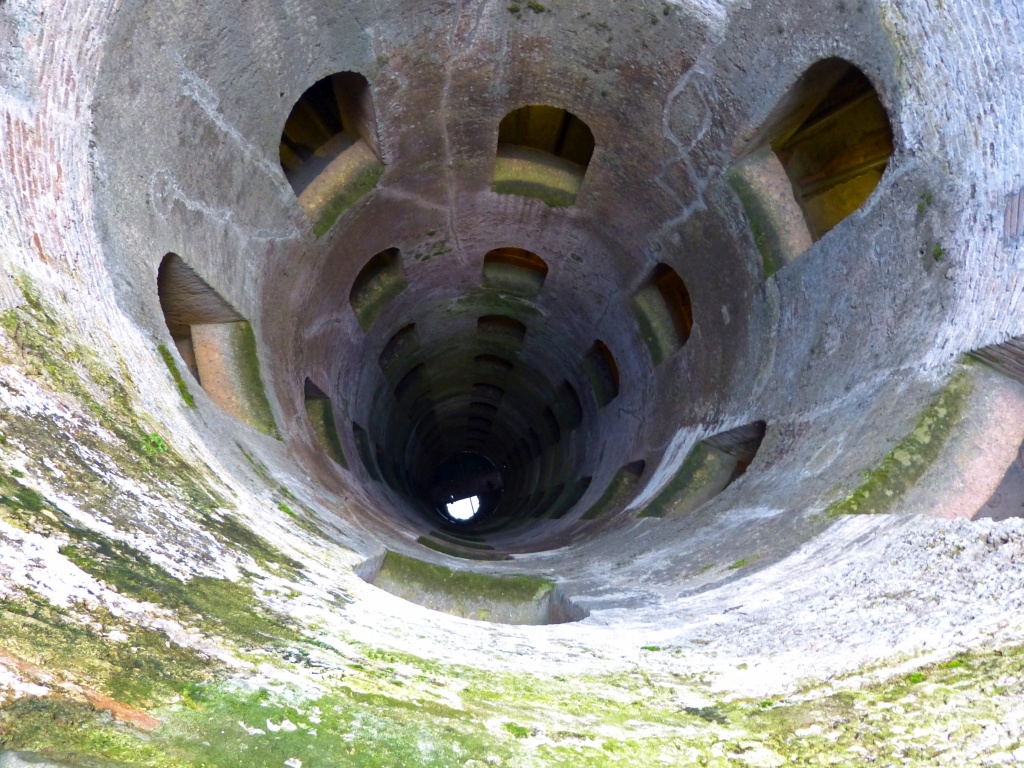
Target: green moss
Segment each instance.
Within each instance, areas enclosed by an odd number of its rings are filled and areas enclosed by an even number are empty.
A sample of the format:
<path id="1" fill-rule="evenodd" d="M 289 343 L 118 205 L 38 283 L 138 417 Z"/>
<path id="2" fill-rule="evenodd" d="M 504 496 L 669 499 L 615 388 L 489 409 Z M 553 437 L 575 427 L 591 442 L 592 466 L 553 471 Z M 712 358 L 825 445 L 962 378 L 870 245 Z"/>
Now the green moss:
<path id="1" fill-rule="evenodd" d="M 369 329 L 382 311 L 398 296 L 407 288 L 407 283 L 397 262 L 381 271 L 351 295 L 351 304 L 361 328 L 365 331 Z"/>
<path id="2" fill-rule="evenodd" d="M 733 570 L 739 569 L 747 564 L 746 559 L 741 559 L 728 566 L 728 569 Z"/>
<path id="3" fill-rule="evenodd" d="M 642 473 L 642 464 L 638 472 L 634 463 L 621 468 L 612 479 L 602 496 L 583 515 L 581 519 L 588 520 L 598 519 L 624 505 L 635 490 Z"/>
<path id="4" fill-rule="evenodd" d="M 114 523 L 129 527 L 136 525 L 138 501 L 109 477 L 107 464 L 97 462 L 96 455 L 105 457 L 152 493 L 184 506 L 200 520 L 206 515 L 210 515 L 224 503 L 161 438 L 162 451 L 154 448 L 154 441 L 139 437 L 121 426 L 122 433 L 131 443 L 121 442 L 109 443 L 93 430 L 84 426 L 70 430 L 64 421 L 51 422 L 48 418 L 33 418 L 10 411 L 0 413 L 0 424 L 17 436 L 18 446 L 30 451 L 44 445 L 47 460 L 36 465 L 36 470 L 49 484 L 74 499 L 77 506 L 84 511 L 100 514 Z M 49 503 L 36 491 L 12 476 L 5 476 L 0 470 L 0 514 L 11 522 L 29 530 L 58 531 L 75 536 L 78 528 L 64 513 Z M 54 442 L 52 436 L 58 430 L 65 438 Z"/>
<path id="5" fill-rule="evenodd" d="M 530 321 L 542 317 L 539 310 L 530 303 L 513 300 L 502 294 L 506 291 L 516 292 L 512 285 L 498 285 L 502 293 L 491 290 L 480 290 L 468 291 L 447 306 L 445 310 L 448 315 L 477 319 L 486 315 L 512 315 L 529 326 Z M 488 351 L 488 339 L 481 339 L 479 345 L 481 351 Z"/>
<path id="6" fill-rule="evenodd" d="M 754 242 L 762 256 L 764 279 L 769 278 L 786 264 L 785 250 L 770 211 L 765 205 L 760 196 L 738 169 L 732 168 L 727 175 L 728 182 L 740 199 L 747 216 Z"/>
<path id="7" fill-rule="evenodd" d="M 277 570 L 278 575 L 288 575 L 294 577 L 303 566 L 300 562 L 284 554 L 229 513 L 207 512 L 200 518 L 204 528 L 215 534 L 220 540 L 231 545 L 239 552 L 249 555 L 261 566 Z"/>
<path id="8" fill-rule="evenodd" d="M 366 168 L 350 182 L 340 187 L 335 194 L 322 208 L 313 225 L 314 235 L 319 238 L 328 232 L 340 216 L 360 198 L 374 188 L 383 174 L 384 166 L 378 162 Z"/>
<path id="9" fill-rule="evenodd" d="M 502 151 L 495 160 L 492 190 L 499 194 L 513 194 L 537 198 L 550 207 L 566 207 L 574 205 L 584 174 L 583 167 L 543 152 L 523 147 L 511 147 Z"/>
<path id="10" fill-rule="evenodd" d="M 736 466 L 736 459 L 700 441 L 694 446 L 673 478 L 653 500 L 645 506 L 637 518 L 650 517 L 660 518 L 680 516 L 696 509 L 719 493 L 727 486 Z"/>
<path id="11" fill-rule="evenodd" d="M 423 249 L 413 254 L 413 259 L 424 262 L 436 257 L 444 256 L 452 252 L 448 239 L 446 238 L 434 242 L 424 244 Z"/>
<path id="12" fill-rule="evenodd" d="M 531 735 L 530 729 L 511 722 L 505 722 L 503 725 L 504 729 L 517 738 L 525 738 Z"/>
<path id="13" fill-rule="evenodd" d="M 647 286 L 635 295 L 632 300 L 632 306 L 641 336 L 648 348 L 654 365 L 659 366 L 678 345 L 674 323 L 656 287 Z"/>
<path id="14" fill-rule="evenodd" d="M 90 625 L 51 604 L 37 595 L 29 593 L 16 598 L 0 600 L 0 623 L 3 627 L 3 648 L 18 657 L 49 671 L 69 678 L 132 706 L 146 708 L 170 700 L 197 683 L 209 679 L 215 663 L 197 652 L 174 644 L 165 633 L 128 624 L 96 606 L 89 607 Z M 124 634 L 124 640 L 109 640 L 105 633 L 115 630 Z"/>
<path id="15" fill-rule="evenodd" d="M 37 751 L 59 759 L 109 760 L 142 768 L 277 768 L 297 758 L 307 767 L 339 765 L 356 768 L 382 768 L 394 766 L 441 768 L 463 764 L 469 755 L 493 756 L 503 764 L 510 759 L 511 749 L 490 735 L 482 724 L 448 707 L 412 706 L 387 697 L 351 692 L 304 701 L 301 708 L 294 704 L 294 693 L 286 697 L 261 689 L 253 692 L 225 685 L 196 688 L 188 707 L 177 706 L 161 712 L 162 727 L 145 737 L 113 722 L 87 705 L 53 698 L 26 698 L 0 710 L 0 746 Z M 268 726 L 288 723 L 275 731 Z"/>
<path id="16" fill-rule="evenodd" d="M 196 408 L 194 399 L 187 386 L 177 366 L 172 354 L 166 346 L 161 344 L 157 348 L 160 355 L 168 369 L 172 377 L 183 400 L 189 408 Z"/>
<path id="17" fill-rule="evenodd" d="M 305 408 L 318 443 L 328 456 L 341 466 L 348 469 L 334 417 L 332 403 L 327 399 L 312 399 L 306 401 Z"/>
<path id="18" fill-rule="evenodd" d="M 945 446 L 952 430 L 960 421 L 973 385 L 971 377 L 966 370 L 960 370 L 922 413 L 915 428 L 896 444 L 875 468 L 866 472 L 863 482 L 847 497 L 830 505 L 825 514 L 829 517 L 844 514 L 875 514 L 888 512 L 899 499 L 915 485 L 937 458 Z"/>
<path id="19" fill-rule="evenodd" d="M 540 272 L 513 264 L 504 263 L 499 261 L 485 261 L 483 269 L 484 280 L 487 284 L 503 291 L 527 297 L 535 296 L 542 288 L 546 275 Z"/>
<path id="20" fill-rule="evenodd" d="M 264 645 L 274 640 L 291 641 L 298 637 L 288 621 L 262 608 L 249 585 L 204 577 L 182 582 L 154 563 L 148 555 L 123 542 L 117 541 L 77 523 L 34 491 L 0 473 L 0 515 L 24 529 L 48 536 L 58 534 L 70 540 L 59 551 L 83 570 L 122 593 L 143 601 L 155 603 L 175 611 L 182 622 L 197 625 L 210 634 L 222 635 L 236 642 L 252 646 Z M 200 512 L 204 527 L 223 541 L 250 555 L 263 567 L 282 577 L 298 579 L 300 563 L 285 556 L 229 515 Z"/>
<path id="21" fill-rule="evenodd" d="M 121 593 L 175 610 L 182 622 L 200 626 L 209 633 L 224 636 L 238 643 L 259 646 L 275 640 L 292 641 L 297 637 L 296 632 L 285 619 L 264 609 L 256 598 L 250 586 L 221 579 L 198 577 L 182 582 L 155 564 L 143 553 L 122 542 L 114 541 L 94 532 L 72 529 L 82 538 L 61 548 L 60 552 L 89 574 L 114 587 Z"/>
<path id="22" fill-rule="evenodd" d="M 425 710 L 403 707 L 395 699 L 357 694 L 324 697 L 299 708 L 259 691 L 246 697 L 228 689 L 210 690 L 201 701 L 201 709 L 177 712 L 162 739 L 168 752 L 220 768 L 235 766 L 280 766 L 298 756 L 304 765 L 387 766 L 443 766 L 462 765 L 466 755 L 495 753 L 507 758 L 508 752 L 490 740 L 482 726 L 458 719 L 459 713 L 431 708 Z M 286 720 L 297 727 L 269 732 L 266 722 L 281 723 Z M 265 733 L 249 735 L 238 723 L 260 728 Z M 316 723 L 309 723 L 308 711 L 317 711 Z M 198 741 L 205 741 L 210 747 L 199 748 Z"/>
<path id="23" fill-rule="evenodd" d="M 550 186 L 539 180 L 504 178 L 493 182 L 492 189 L 495 193 L 509 195 L 516 195 L 535 198 L 540 200 L 548 206 L 554 208 L 575 206 L 576 193 L 574 192 Z"/>
<path id="24" fill-rule="evenodd" d="M 937 665 L 884 682 L 836 692 L 837 679 L 791 698 L 715 700 L 696 706 L 679 706 L 680 692 L 697 683 L 677 676 L 661 680 L 641 670 L 594 676 L 544 676 L 437 664 L 408 654 L 345 644 L 364 656 L 357 664 L 350 660 L 342 685 L 311 699 L 290 688 L 254 689 L 226 683 L 193 685 L 180 703 L 158 710 L 163 725 L 145 737 L 113 723 L 84 705 L 30 697 L 0 711 L 0 745 L 44 751 L 56 757 L 116 760 L 131 756 L 131 766 L 276 766 L 298 756 L 306 766 L 462 766 L 470 759 L 507 765 L 562 763 L 585 767 L 625 765 L 729 765 L 749 762 L 760 750 L 767 764 L 870 764 L 891 761 L 897 733 L 904 764 L 934 766 L 939 751 L 964 752 L 981 730 L 980 719 L 996 722 L 1018 705 L 1020 690 L 1018 680 L 1024 672 L 1020 648 L 964 655 L 954 670 Z M 457 680 L 458 708 L 429 693 Z M 927 686 L 909 680 L 917 673 L 929 681 Z M 521 739 L 538 736 L 525 753 Z M 501 727 L 489 733 L 484 723 L 497 721 Z"/>
<path id="25" fill-rule="evenodd" d="M 513 603 L 534 603 L 553 589 L 553 583 L 545 579 L 523 575 L 495 576 L 465 571 L 455 571 L 442 566 L 426 562 L 388 551 L 377 579 L 385 578 L 389 581 L 419 586 L 428 591 L 456 596 L 471 596 L 476 599 Z"/>
<path id="26" fill-rule="evenodd" d="M 54 760 L 71 760 L 81 757 L 95 757 L 141 768 L 175 768 L 183 764 L 174 762 L 157 748 L 141 738 L 130 727 L 113 723 L 109 716 L 86 703 L 56 696 L 22 698 L 0 708 L 0 749 L 14 749 L 42 753 Z"/>
<path id="27" fill-rule="evenodd" d="M 37 512 L 43 509 L 44 504 L 44 500 L 37 492 L 30 488 L 21 485 L 15 492 L 14 501 L 24 510 L 30 512 Z"/>
<path id="28" fill-rule="evenodd" d="M 76 492 L 83 486 L 89 487 L 89 498 L 81 500 L 87 510 L 98 504 L 107 515 L 123 494 L 120 488 L 107 481 L 90 453 L 108 457 L 122 472 L 149 485 L 175 491 L 191 507 L 205 511 L 225 505 L 223 501 L 162 437 L 155 444 L 153 430 L 136 413 L 130 392 L 131 378 L 122 365 L 115 375 L 88 349 L 67 339 L 54 313 L 33 290 L 30 281 L 23 277 L 21 283 L 28 302 L 26 306 L 0 314 L 0 325 L 22 351 L 17 363 L 28 375 L 38 378 L 45 387 L 70 395 L 84 407 L 106 431 L 113 434 L 120 442 L 110 443 L 90 429 L 81 428 L 57 443 L 52 440 L 52 429 L 67 430 L 66 423 L 55 424 L 45 418 L 26 418 L 14 412 L 0 413 L 0 424 L 8 434 L 15 434 L 27 444 L 47 445 L 47 456 L 62 467 L 64 484 L 74 483 Z"/>
<path id="29" fill-rule="evenodd" d="M 142 440 L 142 449 L 144 453 L 150 456 L 154 456 L 165 453 L 169 450 L 168 446 L 161 436 L 157 433 L 153 432 L 146 435 Z"/>
<path id="30" fill-rule="evenodd" d="M 246 402 L 247 421 L 254 427 L 265 434 L 280 439 L 261 376 L 255 336 L 250 323 L 235 323 L 232 341 L 234 358 L 238 367 L 239 383 Z"/>
<path id="31" fill-rule="evenodd" d="M 678 676 L 660 679 L 641 669 L 597 676 L 539 675 L 443 665 L 407 654 L 345 643 L 361 657 L 328 693 L 311 698 L 290 687 L 256 688 L 227 683 L 192 685 L 179 702 L 156 711 L 163 725 L 148 736 L 134 732 L 85 705 L 52 698 L 26 698 L 0 709 L 0 748 L 29 749 L 87 764 L 100 760 L 118 761 L 135 766 L 220 768 L 280 766 L 297 757 L 307 766 L 461 766 L 474 759 L 485 765 L 566 764 L 588 768 L 623 765 L 842 764 L 857 765 L 889 763 L 899 754 L 901 764 L 930 767 L 941 753 L 954 756 L 968 752 L 986 721 L 999 722 L 1018 706 L 1024 665 L 1020 649 L 965 654 L 954 670 L 938 665 L 917 670 L 929 684 L 912 683 L 909 675 L 836 693 L 840 680 L 807 689 L 791 698 L 710 700 L 704 705 L 680 706 L 680 694 L 697 682 Z M 430 691 L 449 687 L 446 699 L 432 697 Z M 459 706 L 448 703 L 456 689 Z M 501 724 L 489 732 L 485 722 Z"/>

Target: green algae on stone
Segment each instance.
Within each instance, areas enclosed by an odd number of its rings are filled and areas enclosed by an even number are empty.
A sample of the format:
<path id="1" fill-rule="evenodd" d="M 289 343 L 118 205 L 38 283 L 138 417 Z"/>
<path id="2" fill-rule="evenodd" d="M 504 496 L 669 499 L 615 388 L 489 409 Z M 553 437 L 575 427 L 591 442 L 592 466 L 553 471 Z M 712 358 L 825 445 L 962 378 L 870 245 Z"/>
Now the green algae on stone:
<path id="1" fill-rule="evenodd" d="M 108 539 L 99 534 L 91 533 L 90 537 L 62 547 L 60 552 L 85 571 L 99 580 L 136 599 L 161 605 L 176 612 L 180 621 L 185 624 L 195 623 L 211 634 L 222 635 L 236 642 L 258 646 L 277 641 L 293 641 L 298 635 L 287 620 L 261 607 L 251 587 L 243 583 L 207 577 L 193 577 L 184 583 L 152 562 L 149 557 L 126 544 Z"/>
<path id="2" fill-rule="evenodd" d="M 598 519 L 624 505 L 635 490 L 643 473 L 644 465 L 642 461 L 629 464 L 621 468 L 612 479 L 602 496 L 582 515 L 581 519 L 586 520 Z"/>
<path id="3" fill-rule="evenodd" d="M 171 353 L 165 345 L 161 344 L 156 348 L 169 371 L 182 398 L 188 407 L 194 409 L 196 405 L 193 397 L 187 386 L 185 381 L 181 374 Z"/>
<path id="4" fill-rule="evenodd" d="M 334 417 L 333 408 L 330 399 L 324 398 L 320 399 L 306 399 L 305 404 L 305 409 L 309 420 L 318 443 L 328 456 L 343 468 L 348 469 Z"/>
<path id="5" fill-rule="evenodd" d="M 922 413 L 914 429 L 899 441 L 876 467 L 866 472 L 862 483 L 847 497 L 830 505 L 825 512 L 826 517 L 848 514 L 878 514 L 890 511 L 897 501 L 916 484 L 938 457 L 947 442 L 952 429 L 960 422 L 973 385 L 968 371 L 960 369 Z"/>
<path id="6" fill-rule="evenodd" d="M 368 331 L 376 319 L 392 301 L 409 287 L 402 270 L 401 257 L 397 249 L 389 249 L 379 253 L 369 260 L 356 278 L 349 295 L 350 304 L 360 326 L 364 331 Z"/>
<path id="7" fill-rule="evenodd" d="M 473 595 L 486 599 L 513 602 L 532 602 L 551 591 L 554 585 L 551 581 L 537 577 L 522 575 L 508 575 L 496 576 L 466 571 L 456 571 L 443 566 L 415 559 L 388 550 L 381 568 L 381 574 L 393 580 L 408 583 L 415 583 L 431 589 L 447 592 L 455 595 L 462 594 Z"/>
<path id="8" fill-rule="evenodd" d="M 480 721 L 450 707 L 425 704 L 412 705 L 399 700 L 347 691 L 296 701 L 296 691 L 254 690 L 223 684 L 194 688 L 186 706 L 176 705 L 159 711 L 162 727 L 145 737 L 112 723 L 87 706 L 46 699 L 24 699 L 0 711 L 0 743 L 68 759 L 111 760 L 142 768 L 278 768 L 299 761 L 310 768 L 340 765 L 356 768 L 446 768 L 463 765 L 472 756 L 493 757 L 506 766 L 513 754 L 513 736 L 503 739 L 492 736 Z"/>
<path id="9" fill-rule="evenodd" d="M 737 460 L 702 441 L 697 443 L 686 457 L 677 473 L 654 499 L 646 505 L 638 517 L 672 518 L 684 515 L 695 510 L 719 493 L 727 486 L 735 470 Z"/>
<path id="10" fill-rule="evenodd" d="M 0 751 L 8 749 L 44 754 L 49 759 L 61 761 L 87 760 L 88 767 L 107 768 L 112 760 L 117 765 L 135 768 L 184 768 L 188 765 L 174 760 L 128 726 L 114 723 L 108 714 L 87 703 L 54 695 L 42 697 L 31 696 L 18 699 L 0 708 Z"/>
<path id="11" fill-rule="evenodd" d="M 554 584 L 546 579 L 523 575 L 495 575 L 455 570 L 388 551 L 379 570 L 372 580 L 373 584 L 402 598 L 431 609 L 471 619 L 511 624 L 542 624 L 551 621 L 551 604 Z M 466 556 L 477 554 L 468 551 Z"/>
<path id="12" fill-rule="evenodd" d="M 727 175 L 727 180 L 741 201 L 749 223 L 754 242 L 762 256 L 764 279 L 769 278 L 787 264 L 787 257 L 781 238 L 769 209 L 742 173 L 733 168 Z"/>
<path id="13" fill-rule="evenodd" d="M 329 192 L 328 197 L 320 203 L 317 210 L 308 209 L 307 212 L 313 220 L 313 230 L 315 237 L 320 238 L 329 231 L 340 216 L 358 200 L 374 188 L 383 174 L 385 166 L 373 158 L 366 162 L 365 166 L 357 170 L 354 177 L 339 184 Z"/>
<path id="14" fill-rule="evenodd" d="M 499 194 L 512 194 L 537 198 L 550 207 L 568 207 L 574 205 L 584 174 L 584 167 L 545 152 L 521 146 L 505 145 L 500 149 L 495 161 L 492 190 Z"/>
<path id="15" fill-rule="evenodd" d="M 245 408 L 248 422 L 257 429 L 267 435 L 280 439 L 267 396 L 261 375 L 256 340 L 251 324 L 247 323 L 234 323 L 232 343 L 234 358 L 238 367 L 238 375 L 241 391 L 245 399 Z"/>
<path id="16" fill-rule="evenodd" d="M 183 624 L 195 623 L 210 634 L 222 635 L 234 641 L 250 645 L 264 645 L 274 640 L 291 641 L 298 636 L 288 621 L 262 607 L 250 586 L 223 579 L 196 576 L 185 583 L 155 564 L 148 555 L 121 541 L 117 541 L 73 521 L 59 509 L 35 494 L 38 504 L 20 505 L 6 493 L 0 497 L 0 516 L 26 530 L 46 535 L 57 533 L 70 539 L 59 552 L 88 574 L 123 594 L 174 610 Z M 299 563 L 274 550 L 261 538 L 227 516 L 220 520 L 208 519 L 207 525 L 255 559 L 261 566 L 271 568 L 280 576 L 298 578 Z M 12 484 L 0 473 L 0 490 Z"/>
<path id="17" fill-rule="evenodd" d="M 15 477 L 6 478 L 0 472 L 0 504 L 14 510 L 20 510 L 30 515 L 43 510 L 46 505 L 42 496 L 33 489 L 21 484 Z"/>
<path id="18" fill-rule="evenodd" d="M 33 593 L 26 593 L 15 597 L 0 599 L 0 626 L 4 627 L 1 642 L 3 650 L 48 672 L 97 690 L 127 705 L 147 708 L 170 700 L 196 684 L 209 679 L 216 664 L 199 652 L 176 644 L 163 632 L 134 625 L 114 616 L 102 608 L 89 607 L 89 623 Z"/>
<path id="19" fill-rule="evenodd" d="M 103 440 L 91 430 L 81 429 L 73 437 L 85 447 L 115 461 L 121 471 L 155 480 L 170 480 L 183 486 L 191 502 L 206 507 L 223 505 L 222 501 L 197 478 L 197 473 L 170 447 L 158 455 L 150 450 L 149 436 L 154 432 L 137 414 L 129 391 L 130 379 L 123 369 L 115 375 L 86 348 L 67 339 L 63 328 L 55 318 L 53 312 L 32 290 L 31 282 L 24 278 L 22 288 L 29 300 L 27 306 L 0 314 L 0 326 L 23 353 L 17 363 L 30 377 L 39 378 L 44 386 L 69 395 L 79 402 L 102 427 L 124 442 L 124 447 Z M 49 443 L 45 431 L 53 426 L 39 419 L 27 419 L 12 413 L 6 415 L 10 431 L 26 438 L 38 437 L 40 444 Z M 93 464 L 76 455 L 86 469 L 95 472 Z M 52 445 L 48 449 L 52 454 L 58 447 Z"/>
<path id="20" fill-rule="evenodd" d="M 210 550 L 211 538 L 286 578 L 299 579 L 299 563 L 284 555 L 223 509 L 224 501 L 161 439 L 162 450 L 151 455 L 140 448 L 146 445 L 144 437 L 138 440 L 139 449 L 107 441 L 86 426 L 67 431 L 67 426 L 9 411 L 0 414 L 0 423 L 11 438 L 10 445 L 31 455 L 35 446 L 47 445 L 46 461 L 31 465 L 48 483 L 82 510 L 103 515 L 107 522 L 126 531 L 137 525 L 139 501 L 106 476 L 105 464 L 96 464 L 97 455 L 145 486 L 146 492 L 183 506 L 188 515 L 205 530 L 198 539 L 204 552 Z M 79 523 L 28 485 L 31 481 L 0 472 L 0 517 L 22 529 L 46 536 L 56 534 L 68 539 L 61 552 L 93 576 L 127 594 L 183 612 L 183 622 L 200 618 L 209 632 L 228 635 L 252 645 L 265 643 L 268 636 L 290 639 L 294 633 L 278 618 L 266 617 L 255 601 L 251 587 L 217 579 L 193 579 L 188 586 L 156 566 L 148 555 Z M 67 436 L 55 445 L 50 437 L 56 429 Z"/>
<path id="21" fill-rule="evenodd" d="M 54 446 L 47 439 L 53 426 L 40 419 L 30 419 L 7 413 L 0 415 L 0 423 L 8 426 L 29 444 L 48 445 L 47 462 L 60 470 L 60 476 L 41 463 L 40 470 L 48 474 L 50 482 L 65 490 L 83 510 L 101 513 L 117 527 L 129 528 L 135 521 L 136 502 L 106 477 L 94 463 L 82 455 L 75 441 L 81 440 L 84 449 L 108 457 L 132 478 L 149 486 L 151 491 L 185 506 L 193 519 L 220 542 L 253 558 L 261 567 L 275 569 L 279 575 L 298 578 L 299 562 L 285 555 L 228 512 L 225 500 L 207 486 L 196 470 L 189 465 L 169 446 L 154 457 L 146 454 L 141 448 L 144 443 L 140 437 L 138 451 L 127 452 L 121 447 L 104 442 L 88 429 L 74 434 L 75 440 L 64 440 Z M 101 535 L 73 521 L 24 482 L 0 473 L 0 514 L 26 530 L 54 530 L 68 535 L 75 541 L 94 541 Z"/>
<path id="22" fill-rule="evenodd" d="M 172 716 L 160 737 L 168 753 L 218 768 L 270 766 L 278 767 L 298 757 L 307 766 L 345 765 L 354 767 L 401 766 L 439 768 L 461 765 L 472 755 L 498 755 L 503 761 L 509 758 L 509 750 L 492 738 L 480 722 L 462 712 L 445 707 L 404 705 L 400 700 L 348 692 L 303 702 L 301 707 L 260 691 L 246 695 L 224 688 L 210 690 L 199 701 L 200 709 L 181 709 Z"/>
<path id="23" fill-rule="evenodd" d="M 328 692 L 311 696 L 276 682 L 272 690 L 243 681 L 191 685 L 179 701 L 156 710 L 162 726 L 148 736 L 134 732 L 83 705 L 32 696 L 0 708 L 0 748 L 30 749 L 78 761 L 125 760 L 133 766 L 242 768 L 282 765 L 296 758 L 306 766 L 330 765 L 427 767 L 499 764 L 510 766 L 567 764 L 589 768 L 623 765 L 762 765 L 873 764 L 900 758 L 901 765 L 933 766 L 941 753 L 962 754 L 974 743 L 986 720 L 997 723 L 1019 705 L 1024 658 L 1019 648 L 961 654 L 955 667 L 942 662 L 889 679 L 842 690 L 843 679 L 808 686 L 790 697 L 720 699 L 697 679 L 639 669 L 599 675 L 544 675 L 450 665 L 346 641 L 345 674 L 321 678 Z M 430 692 L 448 687 L 450 695 L 432 701 Z M 707 703 L 686 703 L 685 691 Z"/>
<path id="24" fill-rule="evenodd" d="M 642 290 L 634 295 L 631 303 L 640 334 L 649 350 L 653 364 L 658 367 L 671 353 L 675 330 L 672 318 L 665 304 L 656 290 Z"/>

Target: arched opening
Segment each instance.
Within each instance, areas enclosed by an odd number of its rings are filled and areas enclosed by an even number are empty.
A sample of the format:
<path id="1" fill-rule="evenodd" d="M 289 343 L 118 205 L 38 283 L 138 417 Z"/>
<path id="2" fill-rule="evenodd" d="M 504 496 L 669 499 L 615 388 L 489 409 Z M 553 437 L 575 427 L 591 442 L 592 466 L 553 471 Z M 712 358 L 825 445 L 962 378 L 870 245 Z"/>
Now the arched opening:
<path id="1" fill-rule="evenodd" d="M 492 250 L 485 255 L 483 269 L 484 281 L 488 286 L 526 297 L 536 296 L 541 290 L 548 272 L 548 266 L 544 260 L 536 254 L 521 248 L 505 247 Z"/>
<path id="2" fill-rule="evenodd" d="M 603 407 L 609 403 L 618 396 L 620 383 L 618 366 L 611 351 L 603 341 L 596 340 L 586 354 L 583 361 L 584 368 L 599 407 Z"/>
<path id="3" fill-rule="evenodd" d="M 658 365 L 665 359 L 684 346 L 690 335 L 693 324 L 692 308 L 688 291 L 681 277 L 668 264 L 657 264 L 646 282 L 633 296 L 633 308 L 641 329 L 641 334 L 649 349 L 654 364 Z"/>
<path id="4" fill-rule="evenodd" d="M 501 473 L 492 461 L 482 454 L 474 451 L 459 451 L 445 458 L 433 471 L 430 497 L 437 510 L 448 522 L 461 523 L 484 519 L 497 507 L 504 485 Z"/>
<path id="5" fill-rule="evenodd" d="M 756 421 L 709 437 L 697 443 L 683 461 L 675 475 L 654 499 L 648 503 L 638 517 L 673 518 L 680 517 L 694 511 L 715 497 L 746 472 L 759 450 L 767 429 L 766 421 Z"/>
<path id="6" fill-rule="evenodd" d="M 564 489 L 553 505 L 547 516 L 550 519 L 560 519 L 573 509 L 578 502 L 582 499 L 592 483 L 592 477 L 587 476 L 579 479 L 571 486 Z"/>
<path id="7" fill-rule="evenodd" d="M 864 204 L 878 184 L 893 152 L 893 135 L 889 117 L 869 79 L 861 70 L 844 60 L 834 58 L 821 61 L 809 68 L 782 100 L 730 174 L 730 180 L 745 207 L 754 238 L 764 258 L 766 275 L 784 266 Z"/>
<path id="8" fill-rule="evenodd" d="M 353 437 L 357 453 L 364 468 L 371 479 L 377 482 L 382 482 L 381 475 L 374 459 L 374 452 L 372 448 L 369 436 L 365 429 L 356 422 L 352 422 Z"/>
<path id="9" fill-rule="evenodd" d="M 261 377 L 255 337 L 250 323 L 209 285 L 178 254 L 168 253 L 159 266 L 157 281 L 158 294 L 165 322 L 183 362 L 212 401 L 225 412 L 267 434 L 277 436 L 277 430 Z"/>
<path id="10" fill-rule="evenodd" d="M 527 331 L 526 325 L 512 317 L 505 315 L 487 315 L 478 318 L 477 328 L 479 333 L 487 337 L 492 342 L 515 349 L 523 344 Z"/>
<path id="11" fill-rule="evenodd" d="M 327 455 L 342 467 L 348 469 L 348 465 L 345 459 L 335 421 L 334 411 L 331 401 L 327 395 L 307 377 L 304 386 L 304 401 L 306 413 L 318 443 Z"/>
<path id="12" fill-rule="evenodd" d="M 420 347 L 420 338 L 415 323 L 411 323 L 399 329 L 386 344 L 378 358 L 379 366 L 386 376 L 390 378 L 398 371 L 402 370 L 411 360 Z"/>
<path id="13" fill-rule="evenodd" d="M 595 147 L 593 133 L 584 122 L 564 109 L 546 105 L 527 105 L 508 113 L 499 125 L 497 155 L 494 172 L 493 191 L 502 194 L 516 194 L 538 198 L 553 207 L 570 206 L 574 204 Z"/>
<path id="14" fill-rule="evenodd" d="M 583 415 L 582 405 L 576 390 L 568 381 L 563 381 L 556 391 L 554 407 L 560 423 L 568 431 L 574 430 L 582 423 Z"/>
<path id="15" fill-rule="evenodd" d="M 645 470 L 645 463 L 642 459 L 625 465 L 619 469 L 600 498 L 583 514 L 581 519 L 588 520 L 599 519 L 624 507 L 634 495 Z"/>
<path id="16" fill-rule="evenodd" d="M 283 128 L 280 146 L 280 162 L 287 178 L 312 224 L 317 238 L 327 232 L 342 213 L 360 197 L 373 188 L 383 171 L 378 144 L 376 118 L 368 82 L 364 76 L 353 72 L 342 72 L 325 77 L 306 90 L 294 106 Z"/>
<path id="17" fill-rule="evenodd" d="M 362 329 L 366 332 L 386 306 L 407 287 L 402 268 L 400 253 L 395 247 L 376 254 L 367 262 L 354 280 L 350 293 L 350 304 Z"/>

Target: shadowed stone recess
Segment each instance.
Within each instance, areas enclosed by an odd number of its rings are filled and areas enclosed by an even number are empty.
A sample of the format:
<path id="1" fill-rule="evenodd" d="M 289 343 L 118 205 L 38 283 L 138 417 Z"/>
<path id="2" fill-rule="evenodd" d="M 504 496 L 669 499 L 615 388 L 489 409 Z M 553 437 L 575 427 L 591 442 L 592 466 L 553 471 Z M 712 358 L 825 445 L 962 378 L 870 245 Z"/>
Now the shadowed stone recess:
<path id="1" fill-rule="evenodd" d="M 1024 140 L 1024 25 L 1013 3 L 839 2 L 679 0 L 437 3 L 426 0 L 172 0 L 0 2 L 0 763 L 5 765 L 292 768 L 346 764 L 445 767 L 890 764 L 980 765 L 1024 763 L 1024 524 L 1020 504 L 1024 434 Z"/>

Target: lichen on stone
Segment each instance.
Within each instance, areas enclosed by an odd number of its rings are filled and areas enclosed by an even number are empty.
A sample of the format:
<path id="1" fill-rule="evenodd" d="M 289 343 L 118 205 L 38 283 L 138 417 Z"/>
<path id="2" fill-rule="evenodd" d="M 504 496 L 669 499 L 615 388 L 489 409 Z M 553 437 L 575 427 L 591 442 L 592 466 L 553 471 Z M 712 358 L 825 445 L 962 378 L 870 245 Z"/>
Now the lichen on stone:
<path id="1" fill-rule="evenodd" d="M 913 430 L 902 438 L 876 466 L 862 472 L 862 482 L 846 497 L 829 505 L 825 512 L 826 517 L 848 514 L 876 514 L 890 511 L 906 493 L 924 474 L 940 454 L 954 428 L 961 418 L 974 382 L 966 370 L 959 370 L 922 412 Z"/>

